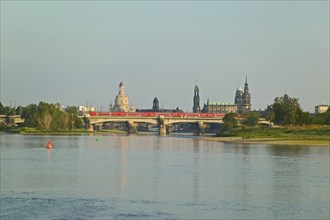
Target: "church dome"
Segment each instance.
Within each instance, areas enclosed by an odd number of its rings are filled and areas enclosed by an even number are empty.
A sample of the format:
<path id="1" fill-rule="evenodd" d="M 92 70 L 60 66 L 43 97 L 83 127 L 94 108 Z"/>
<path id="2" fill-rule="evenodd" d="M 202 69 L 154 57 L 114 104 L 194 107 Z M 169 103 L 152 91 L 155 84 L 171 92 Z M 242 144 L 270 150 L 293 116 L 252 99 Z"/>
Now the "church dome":
<path id="1" fill-rule="evenodd" d="M 125 93 L 125 88 L 123 83 L 122 81 L 119 85 L 119 92 L 115 99 L 115 102 L 114 111 L 119 111 L 128 112 L 129 110 L 129 103 L 128 98 Z"/>
<path id="2" fill-rule="evenodd" d="M 243 91 L 242 87 L 240 86 L 238 86 L 237 91 Z"/>

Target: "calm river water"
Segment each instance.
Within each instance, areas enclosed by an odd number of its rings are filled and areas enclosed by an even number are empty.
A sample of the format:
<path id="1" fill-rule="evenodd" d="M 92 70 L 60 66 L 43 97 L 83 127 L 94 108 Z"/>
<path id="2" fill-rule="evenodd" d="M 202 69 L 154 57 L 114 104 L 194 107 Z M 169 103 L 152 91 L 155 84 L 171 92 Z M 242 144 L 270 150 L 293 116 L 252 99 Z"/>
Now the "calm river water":
<path id="1" fill-rule="evenodd" d="M 329 147 L 315 147 L 248 145 L 203 141 L 193 137 L 173 136 L 164 137 L 152 136 L 86 136 L 25 136 L 0 133 L 1 153 L 1 219 L 172 219 L 329 219 L 330 157 Z M 44 148 L 50 138 L 55 149 L 49 151 Z"/>

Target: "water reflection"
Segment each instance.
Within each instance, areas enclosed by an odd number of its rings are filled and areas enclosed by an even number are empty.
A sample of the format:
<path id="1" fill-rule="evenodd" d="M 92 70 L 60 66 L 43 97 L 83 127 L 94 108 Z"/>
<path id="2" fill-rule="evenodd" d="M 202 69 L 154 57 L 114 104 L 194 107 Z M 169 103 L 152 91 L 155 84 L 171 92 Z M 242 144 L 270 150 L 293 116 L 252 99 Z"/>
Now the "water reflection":
<path id="1" fill-rule="evenodd" d="M 284 209 L 290 209 L 291 215 L 295 216 L 298 215 L 301 210 L 302 203 L 301 198 L 304 193 L 301 187 L 304 181 L 301 177 L 305 176 L 302 165 L 300 156 L 308 152 L 302 147 L 288 147 L 284 148 L 280 146 L 271 146 L 269 149 L 275 157 L 271 157 L 271 163 L 272 191 L 272 200 L 276 202 L 277 205 Z M 273 214 L 275 218 L 283 218 L 279 213 L 274 211 Z"/>
<path id="2" fill-rule="evenodd" d="M 127 138 L 118 138 L 114 139 L 116 140 L 115 144 L 117 148 L 119 151 L 119 158 L 118 156 L 119 162 L 119 174 L 118 172 L 119 178 L 118 177 L 119 182 L 119 195 L 121 198 L 125 197 L 126 187 L 128 181 L 127 174 Z"/>
<path id="3" fill-rule="evenodd" d="M 290 146 L 282 145 L 270 145 L 269 148 L 271 155 L 278 156 L 290 156 L 290 155 L 294 156 L 298 156 L 306 154 L 308 154 L 311 148 L 310 147 L 300 146 L 288 145 Z"/>
<path id="4" fill-rule="evenodd" d="M 200 171 L 199 156 L 200 140 L 196 138 L 194 138 L 193 141 L 193 149 L 194 153 L 193 158 L 193 199 L 196 201 L 200 200 L 199 199 L 199 175 Z"/>
<path id="5" fill-rule="evenodd" d="M 302 147 L 254 145 L 242 145 L 203 141 L 196 138 L 144 136 L 104 136 L 97 142 L 94 137 L 51 137 L 55 148 L 49 151 L 42 147 L 49 137 L 13 136 L 5 136 L 1 135 L 1 192 L 2 200 L 0 217 L 19 217 L 18 213 L 28 213 L 23 217 L 44 217 L 39 208 L 45 203 L 51 203 L 51 209 L 47 210 L 55 218 L 64 218 L 57 213 L 70 212 L 69 219 L 81 218 L 82 210 L 94 211 L 89 218 L 179 219 L 307 219 L 329 219 L 329 162 L 329 147 Z M 41 198 L 45 199 L 33 206 Z M 63 205 L 62 201 L 69 201 Z"/>
<path id="6" fill-rule="evenodd" d="M 161 156 L 162 152 L 161 151 L 161 143 L 160 138 L 155 138 L 154 141 L 153 145 L 152 143 L 153 148 L 153 152 L 152 150 L 153 156 L 153 161 L 152 165 L 153 169 L 153 196 L 156 201 L 158 198 L 159 183 L 160 183 L 162 175 L 162 169 L 161 165 L 162 161 Z"/>

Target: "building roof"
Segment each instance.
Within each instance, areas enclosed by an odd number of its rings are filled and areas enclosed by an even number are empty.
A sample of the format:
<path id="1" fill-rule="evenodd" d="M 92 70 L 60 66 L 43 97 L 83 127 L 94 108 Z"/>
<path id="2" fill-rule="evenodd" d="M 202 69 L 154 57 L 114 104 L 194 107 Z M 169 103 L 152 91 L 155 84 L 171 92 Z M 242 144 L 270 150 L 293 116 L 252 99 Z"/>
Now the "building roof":
<path id="1" fill-rule="evenodd" d="M 228 102 L 208 102 L 207 105 L 211 105 L 215 106 L 213 105 L 218 106 L 222 106 L 235 105 L 234 103 Z"/>

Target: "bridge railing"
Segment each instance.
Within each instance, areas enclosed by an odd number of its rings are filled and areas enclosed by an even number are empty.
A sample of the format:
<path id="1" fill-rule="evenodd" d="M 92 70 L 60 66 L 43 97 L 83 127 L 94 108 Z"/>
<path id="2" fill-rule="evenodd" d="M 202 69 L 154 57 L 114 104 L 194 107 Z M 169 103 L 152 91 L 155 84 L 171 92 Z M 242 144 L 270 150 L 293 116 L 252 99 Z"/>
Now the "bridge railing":
<path id="1" fill-rule="evenodd" d="M 204 118 L 222 118 L 226 115 L 224 114 L 202 113 L 191 113 L 173 112 L 169 113 L 157 112 L 98 112 L 93 111 L 85 115 L 88 117 L 104 116 L 121 117 L 161 117 L 159 116 L 168 117 L 176 117 L 185 118 L 189 117 Z"/>

